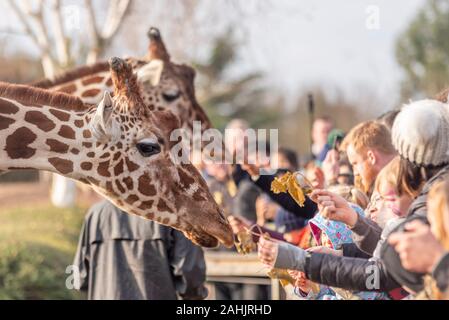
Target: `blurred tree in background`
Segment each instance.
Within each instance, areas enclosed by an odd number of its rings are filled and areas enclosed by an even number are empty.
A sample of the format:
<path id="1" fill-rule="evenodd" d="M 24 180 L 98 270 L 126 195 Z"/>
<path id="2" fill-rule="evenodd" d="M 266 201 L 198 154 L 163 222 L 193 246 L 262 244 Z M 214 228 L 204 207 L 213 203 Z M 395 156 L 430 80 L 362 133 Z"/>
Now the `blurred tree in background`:
<path id="1" fill-rule="evenodd" d="M 396 46 L 396 57 L 405 74 L 405 78 L 402 84 L 402 95 L 404 99 L 417 98 L 424 96 L 431 97 L 449 85 L 449 0 L 429 0 L 418 13 L 404 33 L 398 38 Z"/>
<path id="2" fill-rule="evenodd" d="M 279 117 L 279 112 L 278 108 L 281 102 L 279 98 L 271 98 L 276 96 L 276 92 L 269 91 L 263 84 L 264 75 L 256 71 L 231 78 L 228 71 L 238 60 L 237 54 L 239 47 L 232 30 L 227 30 L 229 31 L 215 38 L 208 57 L 204 63 L 195 63 L 195 68 L 199 71 L 199 75 L 197 95 L 199 102 L 205 109 L 215 127 L 222 130 L 230 120 L 236 118 L 241 118 L 246 120 L 254 127 L 260 127 L 273 122 Z"/>

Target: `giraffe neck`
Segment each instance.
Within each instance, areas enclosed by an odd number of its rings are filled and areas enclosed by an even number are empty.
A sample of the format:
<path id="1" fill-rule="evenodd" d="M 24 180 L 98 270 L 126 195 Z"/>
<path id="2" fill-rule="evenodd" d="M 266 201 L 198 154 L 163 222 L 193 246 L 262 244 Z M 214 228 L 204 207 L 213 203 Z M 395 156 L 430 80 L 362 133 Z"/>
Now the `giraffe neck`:
<path id="1" fill-rule="evenodd" d="M 82 180 L 80 167 L 83 159 L 88 159 L 93 156 L 92 152 L 95 147 L 88 121 L 93 110 L 79 112 L 64 110 L 56 107 L 42 106 L 29 106 L 10 99 L 0 98 L 0 171 L 7 171 L 26 168 L 55 172 L 74 179 Z"/>
<path id="2" fill-rule="evenodd" d="M 109 71 L 98 71 L 80 78 L 76 78 L 68 82 L 49 87 L 53 91 L 58 91 L 77 96 L 83 100 L 83 102 L 90 104 L 97 104 L 101 100 L 103 92 L 106 91 L 113 92 L 114 90 L 111 76 Z"/>

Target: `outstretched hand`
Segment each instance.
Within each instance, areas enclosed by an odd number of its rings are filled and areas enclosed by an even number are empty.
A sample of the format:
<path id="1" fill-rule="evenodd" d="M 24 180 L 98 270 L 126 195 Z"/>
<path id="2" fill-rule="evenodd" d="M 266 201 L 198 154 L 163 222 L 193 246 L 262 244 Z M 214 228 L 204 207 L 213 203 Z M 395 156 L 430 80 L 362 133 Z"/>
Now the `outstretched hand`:
<path id="1" fill-rule="evenodd" d="M 432 233 L 429 226 L 418 220 L 414 220 L 406 224 L 405 227 L 406 232 L 398 233 L 394 233 L 388 238 L 388 242 L 392 245 L 399 255 L 401 260 L 402 266 L 409 271 L 420 273 L 431 273 L 438 262 L 445 253 L 444 249 Z"/>
<path id="2" fill-rule="evenodd" d="M 344 198 L 326 190 L 314 190 L 309 197 L 318 204 L 319 210 L 321 215 L 325 218 L 336 221 L 340 221 L 344 223 L 350 227 L 353 227 L 356 223 L 358 218 L 358 214 L 351 207 L 348 202 Z"/>
<path id="3" fill-rule="evenodd" d="M 232 216 L 232 215 L 227 217 L 229 223 L 234 234 L 236 234 L 242 231 L 245 231 L 251 228 L 251 222 L 248 220 L 242 217 Z"/>
<path id="4" fill-rule="evenodd" d="M 295 284 L 294 286 L 299 288 L 302 292 L 307 293 L 311 290 L 311 284 L 309 280 L 306 277 L 305 273 L 300 271 L 294 270 L 288 270 L 289 275 L 294 279 L 295 279 Z"/>
<path id="5" fill-rule="evenodd" d="M 264 237 L 260 237 L 258 244 L 258 256 L 262 263 L 263 263 L 268 266 L 268 267 L 273 268 L 275 264 L 277 258 L 279 246 L 278 243 L 274 242 L 275 241 L 265 239 Z"/>

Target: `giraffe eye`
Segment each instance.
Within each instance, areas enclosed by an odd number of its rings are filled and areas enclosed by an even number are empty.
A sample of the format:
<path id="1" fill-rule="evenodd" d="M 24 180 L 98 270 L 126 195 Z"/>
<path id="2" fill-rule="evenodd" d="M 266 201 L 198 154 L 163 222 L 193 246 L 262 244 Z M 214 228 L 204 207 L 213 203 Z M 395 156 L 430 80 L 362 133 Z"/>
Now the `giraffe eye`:
<path id="1" fill-rule="evenodd" d="M 160 145 L 156 143 L 148 142 L 139 142 L 141 143 L 137 143 L 136 146 L 140 154 L 144 157 L 149 157 L 156 154 L 160 153 L 161 151 Z"/>
<path id="2" fill-rule="evenodd" d="M 162 93 L 162 95 L 165 101 L 170 102 L 171 102 L 177 99 L 180 95 L 180 91 L 178 90 L 173 90 L 171 91 L 167 91 Z"/>

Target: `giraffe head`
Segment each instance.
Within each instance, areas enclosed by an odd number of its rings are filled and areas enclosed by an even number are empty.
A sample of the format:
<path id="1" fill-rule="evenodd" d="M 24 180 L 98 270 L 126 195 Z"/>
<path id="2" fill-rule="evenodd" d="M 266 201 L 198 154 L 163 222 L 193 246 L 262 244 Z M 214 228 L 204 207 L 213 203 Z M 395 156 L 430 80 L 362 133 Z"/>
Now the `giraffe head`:
<path id="1" fill-rule="evenodd" d="M 130 213 L 136 214 L 183 231 L 185 235 L 195 243 L 207 247 L 216 247 L 219 241 L 230 247 L 233 242 L 232 233 L 228 224 L 210 193 L 206 184 L 198 171 L 190 164 L 176 164 L 169 151 L 173 144 L 169 139 L 171 131 L 179 127 L 179 119 L 170 112 L 165 110 L 150 111 L 142 100 L 136 78 L 130 65 L 120 58 L 112 58 L 110 62 L 111 74 L 114 87 L 113 99 L 106 93 L 91 119 L 90 126 L 95 145 L 95 156 L 90 163 L 83 164 L 86 169 L 85 178 L 96 190 L 105 195 L 119 207 Z"/>
<path id="2" fill-rule="evenodd" d="M 176 64 L 172 62 L 158 29 L 151 27 L 147 34 L 150 40 L 149 48 L 147 56 L 143 59 L 129 58 L 127 60 L 132 66 L 137 75 L 137 80 L 141 88 L 142 99 L 150 110 L 170 110 L 180 119 L 182 127 L 191 130 L 193 125 L 193 121 L 200 121 L 203 130 L 208 129 L 212 127 L 211 122 L 202 108 L 198 103 L 196 99 L 194 85 L 195 73 L 194 69 L 184 64 Z"/>

